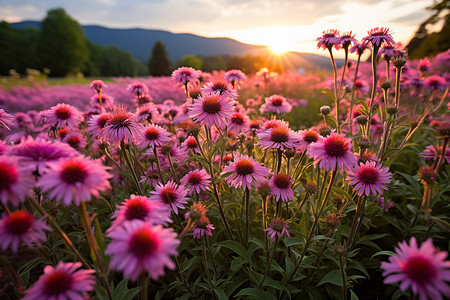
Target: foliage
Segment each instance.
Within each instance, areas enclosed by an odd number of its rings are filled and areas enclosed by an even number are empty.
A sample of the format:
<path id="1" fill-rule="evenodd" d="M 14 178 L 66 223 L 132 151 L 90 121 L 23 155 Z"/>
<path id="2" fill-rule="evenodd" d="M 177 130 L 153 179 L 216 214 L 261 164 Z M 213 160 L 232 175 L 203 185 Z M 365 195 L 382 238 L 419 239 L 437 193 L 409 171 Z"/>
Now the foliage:
<path id="1" fill-rule="evenodd" d="M 184 55 L 178 62 L 178 66 L 182 66 L 191 67 L 195 69 L 201 69 L 203 64 L 203 63 L 202 59 L 197 56 L 193 55 Z"/>
<path id="2" fill-rule="evenodd" d="M 167 76 L 171 74 L 171 62 L 164 44 L 158 40 L 155 44 L 152 49 L 152 53 L 148 65 L 149 75 L 154 76 Z"/>

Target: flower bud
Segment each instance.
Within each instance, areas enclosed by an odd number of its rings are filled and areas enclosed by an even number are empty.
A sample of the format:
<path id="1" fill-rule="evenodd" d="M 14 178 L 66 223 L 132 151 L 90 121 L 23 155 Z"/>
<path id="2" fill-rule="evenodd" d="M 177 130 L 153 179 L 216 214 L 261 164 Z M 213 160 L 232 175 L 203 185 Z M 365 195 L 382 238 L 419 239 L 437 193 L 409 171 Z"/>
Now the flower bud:
<path id="1" fill-rule="evenodd" d="M 396 115 L 394 114 L 398 113 L 399 109 L 394 106 L 388 106 L 390 107 L 386 107 L 386 111 L 387 111 L 389 115 Z"/>
<path id="2" fill-rule="evenodd" d="M 308 183 L 304 184 L 305 191 L 310 194 L 313 194 L 317 192 L 317 184 L 316 184 L 312 182 L 306 182 Z"/>
<path id="3" fill-rule="evenodd" d="M 356 117 L 356 122 L 360 125 L 364 125 L 366 124 L 368 120 L 367 116 L 363 115 L 360 115 Z"/>
<path id="4" fill-rule="evenodd" d="M 331 134 L 331 128 L 328 126 L 324 124 L 322 124 L 319 128 L 319 132 L 321 136 L 325 137 Z"/>
<path id="5" fill-rule="evenodd" d="M 328 106 L 322 106 L 321 108 L 320 106 L 320 111 L 322 115 L 326 116 L 327 115 L 331 112 L 331 108 Z"/>
<path id="6" fill-rule="evenodd" d="M 419 178 L 423 181 L 421 182 L 432 183 L 436 181 L 437 173 L 432 166 L 423 166 L 419 168 Z"/>
<path id="7" fill-rule="evenodd" d="M 386 90 L 392 87 L 392 82 L 388 81 L 385 81 L 381 84 L 381 88 L 384 90 Z"/>

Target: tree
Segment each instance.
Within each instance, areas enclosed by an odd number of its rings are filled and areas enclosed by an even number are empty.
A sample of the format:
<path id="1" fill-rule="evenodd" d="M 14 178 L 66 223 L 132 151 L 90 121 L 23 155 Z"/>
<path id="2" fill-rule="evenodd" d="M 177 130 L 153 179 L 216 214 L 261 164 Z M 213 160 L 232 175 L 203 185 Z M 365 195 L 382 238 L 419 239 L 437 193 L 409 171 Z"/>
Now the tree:
<path id="1" fill-rule="evenodd" d="M 191 67 L 197 70 L 201 70 L 203 63 L 202 59 L 194 55 L 185 55 L 179 60 L 178 65 L 179 66 Z"/>
<path id="2" fill-rule="evenodd" d="M 171 63 L 165 46 L 159 39 L 154 45 L 152 49 L 152 54 L 148 64 L 149 75 L 156 76 L 169 76 L 171 73 Z"/>
<path id="3" fill-rule="evenodd" d="M 88 51 L 84 31 L 77 21 L 73 19 L 61 8 L 49 10 L 46 17 L 42 23 L 42 29 L 40 38 L 38 44 L 38 50 L 41 57 L 42 67 L 50 68 L 52 76 L 64 76 L 68 74 L 76 74 L 82 70 L 88 58 Z"/>

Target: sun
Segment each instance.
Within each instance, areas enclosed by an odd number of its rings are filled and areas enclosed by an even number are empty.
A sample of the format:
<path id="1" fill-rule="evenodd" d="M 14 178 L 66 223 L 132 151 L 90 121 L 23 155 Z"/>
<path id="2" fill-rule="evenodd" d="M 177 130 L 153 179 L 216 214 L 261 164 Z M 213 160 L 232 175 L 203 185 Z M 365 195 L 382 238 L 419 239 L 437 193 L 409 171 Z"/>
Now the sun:
<path id="1" fill-rule="evenodd" d="M 270 50 L 274 53 L 278 55 L 282 54 L 290 50 L 288 46 L 282 43 L 275 43 L 277 44 L 269 45 Z"/>

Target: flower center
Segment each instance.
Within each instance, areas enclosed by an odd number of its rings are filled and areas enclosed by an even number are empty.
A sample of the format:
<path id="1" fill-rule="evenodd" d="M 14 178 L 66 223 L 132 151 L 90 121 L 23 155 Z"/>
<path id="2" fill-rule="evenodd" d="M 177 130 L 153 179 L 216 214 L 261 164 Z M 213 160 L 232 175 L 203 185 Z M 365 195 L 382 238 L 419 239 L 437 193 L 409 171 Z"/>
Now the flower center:
<path id="1" fill-rule="evenodd" d="M 319 135 L 319 133 L 315 131 L 311 130 L 309 131 L 307 131 L 304 135 L 303 140 L 309 144 L 314 143 L 312 142 L 317 142 Z"/>
<path id="2" fill-rule="evenodd" d="M 236 163 L 236 172 L 237 174 L 245 176 L 253 173 L 254 172 L 254 168 L 253 164 L 250 160 L 246 159 L 242 159 Z"/>
<path id="3" fill-rule="evenodd" d="M 97 120 L 97 126 L 101 128 L 104 128 L 107 122 L 110 117 L 110 115 L 104 115 L 100 116 Z"/>
<path id="4" fill-rule="evenodd" d="M 146 139 L 150 140 L 154 140 L 158 139 L 159 135 L 159 131 L 155 128 L 148 128 L 145 133 L 145 135 Z"/>
<path id="5" fill-rule="evenodd" d="M 231 122 L 238 125 L 243 125 L 244 123 L 244 117 L 240 114 L 234 114 L 231 119 Z"/>
<path id="6" fill-rule="evenodd" d="M 162 189 L 160 196 L 162 200 L 165 204 L 170 204 L 176 202 L 177 198 L 177 194 L 176 193 L 173 189 L 169 187 L 166 187 Z"/>
<path id="7" fill-rule="evenodd" d="M 192 149 L 196 148 L 197 147 L 197 143 L 195 139 L 196 138 L 191 138 L 193 139 L 188 139 L 186 142 L 186 144 L 187 148 Z"/>
<path id="8" fill-rule="evenodd" d="M 436 278 L 437 272 L 436 268 L 430 260 L 425 257 L 421 255 L 417 255 L 409 258 L 403 267 L 403 271 L 407 274 L 407 276 L 420 285 L 424 285 L 431 282 Z"/>
<path id="9" fill-rule="evenodd" d="M 379 176 L 379 170 L 371 166 L 361 166 L 361 167 L 358 173 L 358 179 L 362 182 L 366 184 L 375 184 L 378 182 Z"/>
<path id="10" fill-rule="evenodd" d="M 347 152 L 348 148 L 348 143 L 342 138 L 338 136 L 333 136 L 335 137 L 330 137 L 325 140 L 324 143 L 324 149 L 327 155 L 335 157 L 342 157 Z"/>
<path id="11" fill-rule="evenodd" d="M 290 186 L 291 185 L 290 178 L 287 174 L 280 173 L 274 176 L 274 182 L 275 186 L 281 189 L 288 189 Z"/>
<path id="12" fill-rule="evenodd" d="M 206 227 L 209 223 L 210 225 L 210 221 L 209 219 L 206 215 L 202 215 L 199 219 L 195 224 L 197 227 L 204 227 L 202 228 Z"/>
<path id="13" fill-rule="evenodd" d="M 278 143 L 283 143 L 288 141 L 289 139 L 289 133 L 287 128 L 284 128 L 280 126 L 281 127 L 275 127 L 271 129 L 271 136 L 270 140 L 273 142 Z"/>
<path id="14" fill-rule="evenodd" d="M 28 232 L 32 229 L 34 220 L 35 220 L 34 215 L 30 214 L 23 210 L 19 210 L 12 213 L 6 218 L 5 222 L 5 226 L 6 232 L 15 235 L 22 235 Z"/>
<path id="15" fill-rule="evenodd" d="M 136 232 L 132 235 L 129 241 L 129 251 L 135 256 L 139 259 L 145 258 L 154 254 L 158 247 L 158 239 L 147 229 L 143 228 Z"/>
<path id="16" fill-rule="evenodd" d="M 80 164 L 76 162 L 68 162 L 64 167 L 61 172 L 60 176 L 63 181 L 68 184 L 83 183 L 88 176 L 89 174 L 85 166 Z"/>
<path id="17" fill-rule="evenodd" d="M 18 180 L 18 172 L 14 165 L 10 165 L 5 162 L 0 162 L 0 191 L 3 190 L 7 190 L 11 188 Z"/>
<path id="18" fill-rule="evenodd" d="M 272 102 L 271 100 L 273 106 L 279 107 L 280 106 L 283 104 L 283 100 L 280 98 L 274 98 L 273 100 L 272 98 Z"/>
<path id="19" fill-rule="evenodd" d="M 70 136 L 67 141 L 67 142 L 70 146 L 74 147 L 74 148 L 78 146 L 81 142 L 80 138 L 77 136 Z"/>
<path id="20" fill-rule="evenodd" d="M 124 113 L 120 113 L 112 116 L 109 120 L 109 125 L 113 127 L 114 128 L 127 127 L 131 123 L 129 119 L 129 115 Z"/>
<path id="21" fill-rule="evenodd" d="M 286 223 L 283 219 L 275 218 L 271 220 L 271 223 L 270 227 L 276 231 L 281 232 L 286 225 Z"/>
<path id="22" fill-rule="evenodd" d="M 188 182 L 189 184 L 193 185 L 197 185 L 201 183 L 202 178 L 200 174 L 198 173 L 192 173 L 189 175 Z"/>
<path id="23" fill-rule="evenodd" d="M 216 92 L 218 91 L 221 95 L 224 91 L 225 93 L 228 89 L 227 83 L 226 83 L 223 81 L 216 81 L 211 87 L 214 92 Z"/>
<path id="24" fill-rule="evenodd" d="M 131 199 L 127 201 L 126 208 L 125 216 L 126 220 L 130 220 L 137 219 L 144 220 L 147 215 L 148 217 L 149 209 L 149 208 L 146 202 L 146 197 L 136 197 L 138 198 Z"/>
<path id="25" fill-rule="evenodd" d="M 62 270 L 55 270 L 46 276 L 44 282 L 44 288 L 43 290 L 45 295 L 50 296 L 54 296 L 62 294 L 72 288 L 73 278 L 71 274 L 66 271 Z"/>
<path id="26" fill-rule="evenodd" d="M 204 99 L 202 107 L 204 112 L 211 114 L 215 114 L 219 112 L 221 109 L 221 104 L 218 99 L 218 98 L 214 96 L 209 96 L 211 97 L 207 97 Z"/>
<path id="27" fill-rule="evenodd" d="M 60 107 L 55 110 L 55 115 L 58 119 L 65 120 L 69 119 L 71 115 L 71 112 L 69 108 L 65 107 Z"/>

